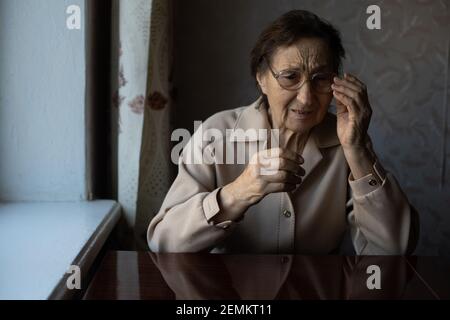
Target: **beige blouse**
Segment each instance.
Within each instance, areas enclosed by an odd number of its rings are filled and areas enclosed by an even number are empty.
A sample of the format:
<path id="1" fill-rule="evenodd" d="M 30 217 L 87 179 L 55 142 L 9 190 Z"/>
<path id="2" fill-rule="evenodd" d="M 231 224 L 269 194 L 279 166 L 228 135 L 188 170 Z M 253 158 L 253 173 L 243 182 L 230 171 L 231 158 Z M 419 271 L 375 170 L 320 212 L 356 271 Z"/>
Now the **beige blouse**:
<path id="1" fill-rule="evenodd" d="M 189 252 L 210 251 L 214 253 L 268 253 L 328 254 L 341 252 L 346 243 L 352 243 L 356 253 L 361 255 L 394 254 L 404 254 L 413 251 L 417 237 L 412 227 L 417 224 L 415 212 L 392 174 L 385 172 L 378 160 L 374 163 L 372 173 L 358 180 L 353 180 L 336 132 L 336 117 L 329 112 L 322 122 L 312 130 L 303 152 L 305 174 L 301 185 L 292 193 L 283 192 L 270 194 L 257 204 L 248 209 L 243 219 L 238 222 L 230 221 L 214 224 L 211 219 L 220 212 L 217 196 L 220 188 L 236 179 L 245 170 L 246 164 L 221 164 L 219 160 L 203 164 L 188 160 L 192 154 L 209 154 L 215 160 L 227 158 L 220 151 L 230 153 L 243 146 L 245 150 L 247 162 L 258 143 L 266 138 L 262 135 L 247 136 L 243 141 L 228 133 L 227 129 L 270 129 L 267 111 L 261 98 L 249 106 L 220 112 L 212 116 L 203 123 L 183 150 L 179 160 L 179 172 L 156 216 L 152 219 L 148 228 L 147 237 L 150 249 L 155 252 Z M 209 129 L 218 129 L 226 141 L 217 138 L 204 141 L 201 135 Z"/>

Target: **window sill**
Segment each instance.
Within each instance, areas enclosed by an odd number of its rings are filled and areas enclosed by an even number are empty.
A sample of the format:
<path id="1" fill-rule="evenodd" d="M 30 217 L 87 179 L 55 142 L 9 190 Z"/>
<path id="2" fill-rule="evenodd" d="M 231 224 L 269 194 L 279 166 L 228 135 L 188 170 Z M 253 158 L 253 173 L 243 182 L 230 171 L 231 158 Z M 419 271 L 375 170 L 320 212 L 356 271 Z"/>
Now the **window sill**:
<path id="1" fill-rule="evenodd" d="M 109 200 L 100 200 L 91 202 L 49 203 L 0 203 L 0 299 L 30 299 L 34 300 L 49 299 L 61 299 L 69 297 L 72 293 L 66 287 L 66 278 L 71 275 L 66 273 L 71 265 L 80 266 L 82 280 L 83 273 L 88 271 L 97 255 L 119 219 L 121 210 L 117 202 Z"/>

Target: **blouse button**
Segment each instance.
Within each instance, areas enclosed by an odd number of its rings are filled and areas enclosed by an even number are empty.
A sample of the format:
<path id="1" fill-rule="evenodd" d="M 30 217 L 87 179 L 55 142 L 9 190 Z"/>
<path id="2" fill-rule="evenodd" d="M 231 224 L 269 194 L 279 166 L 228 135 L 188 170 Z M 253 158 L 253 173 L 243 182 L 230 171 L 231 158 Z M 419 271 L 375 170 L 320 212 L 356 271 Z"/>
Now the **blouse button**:
<path id="1" fill-rule="evenodd" d="M 371 179 L 370 181 L 369 179 L 369 185 L 374 186 L 378 185 L 377 184 L 377 181 L 375 179 Z"/>
<path id="2" fill-rule="evenodd" d="M 288 210 L 284 210 L 283 213 L 283 215 L 287 218 L 291 217 L 291 212 Z"/>

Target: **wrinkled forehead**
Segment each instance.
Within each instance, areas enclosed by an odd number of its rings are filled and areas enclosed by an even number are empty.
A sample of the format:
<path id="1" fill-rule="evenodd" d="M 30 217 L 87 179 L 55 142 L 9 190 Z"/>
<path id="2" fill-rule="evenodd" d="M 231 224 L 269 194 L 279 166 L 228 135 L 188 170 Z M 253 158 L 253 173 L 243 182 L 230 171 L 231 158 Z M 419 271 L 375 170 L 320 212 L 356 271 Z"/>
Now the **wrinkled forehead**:
<path id="1" fill-rule="evenodd" d="M 319 67 L 330 69 L 332 68 L 330 58 L 329 50 L 327 45 L 323 40 L 314 38 L 305 38 L 300 40 L 290 46 L 278 48 L 272 58 L 272 65 L 278 70 L 297 68 L 303 71 L 308 72 Z"/>

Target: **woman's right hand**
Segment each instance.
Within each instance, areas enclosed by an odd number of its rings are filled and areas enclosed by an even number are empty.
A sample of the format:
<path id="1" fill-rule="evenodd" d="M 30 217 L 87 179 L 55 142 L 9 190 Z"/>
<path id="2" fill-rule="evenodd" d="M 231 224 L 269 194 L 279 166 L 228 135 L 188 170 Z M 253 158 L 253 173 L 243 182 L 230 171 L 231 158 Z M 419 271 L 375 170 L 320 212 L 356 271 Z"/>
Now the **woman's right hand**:
<path id="1" fill-rule="evenodd" d="M 220 192 L 220 203 L 222 214 L 215 219 L 216 223 L 227 220 L 236 220 L 240 219 L 247 209 L 260 201 L 267 195 L 271 193 L 293 191 L 302 181 L 305 171 L 301 166 L 304 162 L 303 158 L 298 154 L 290 150 L 282 148 L 276 148 L 272 149 L 264 150 L 254 154 L 243 173 L 235 180 L 231 183 L 223 187 Z"/>

